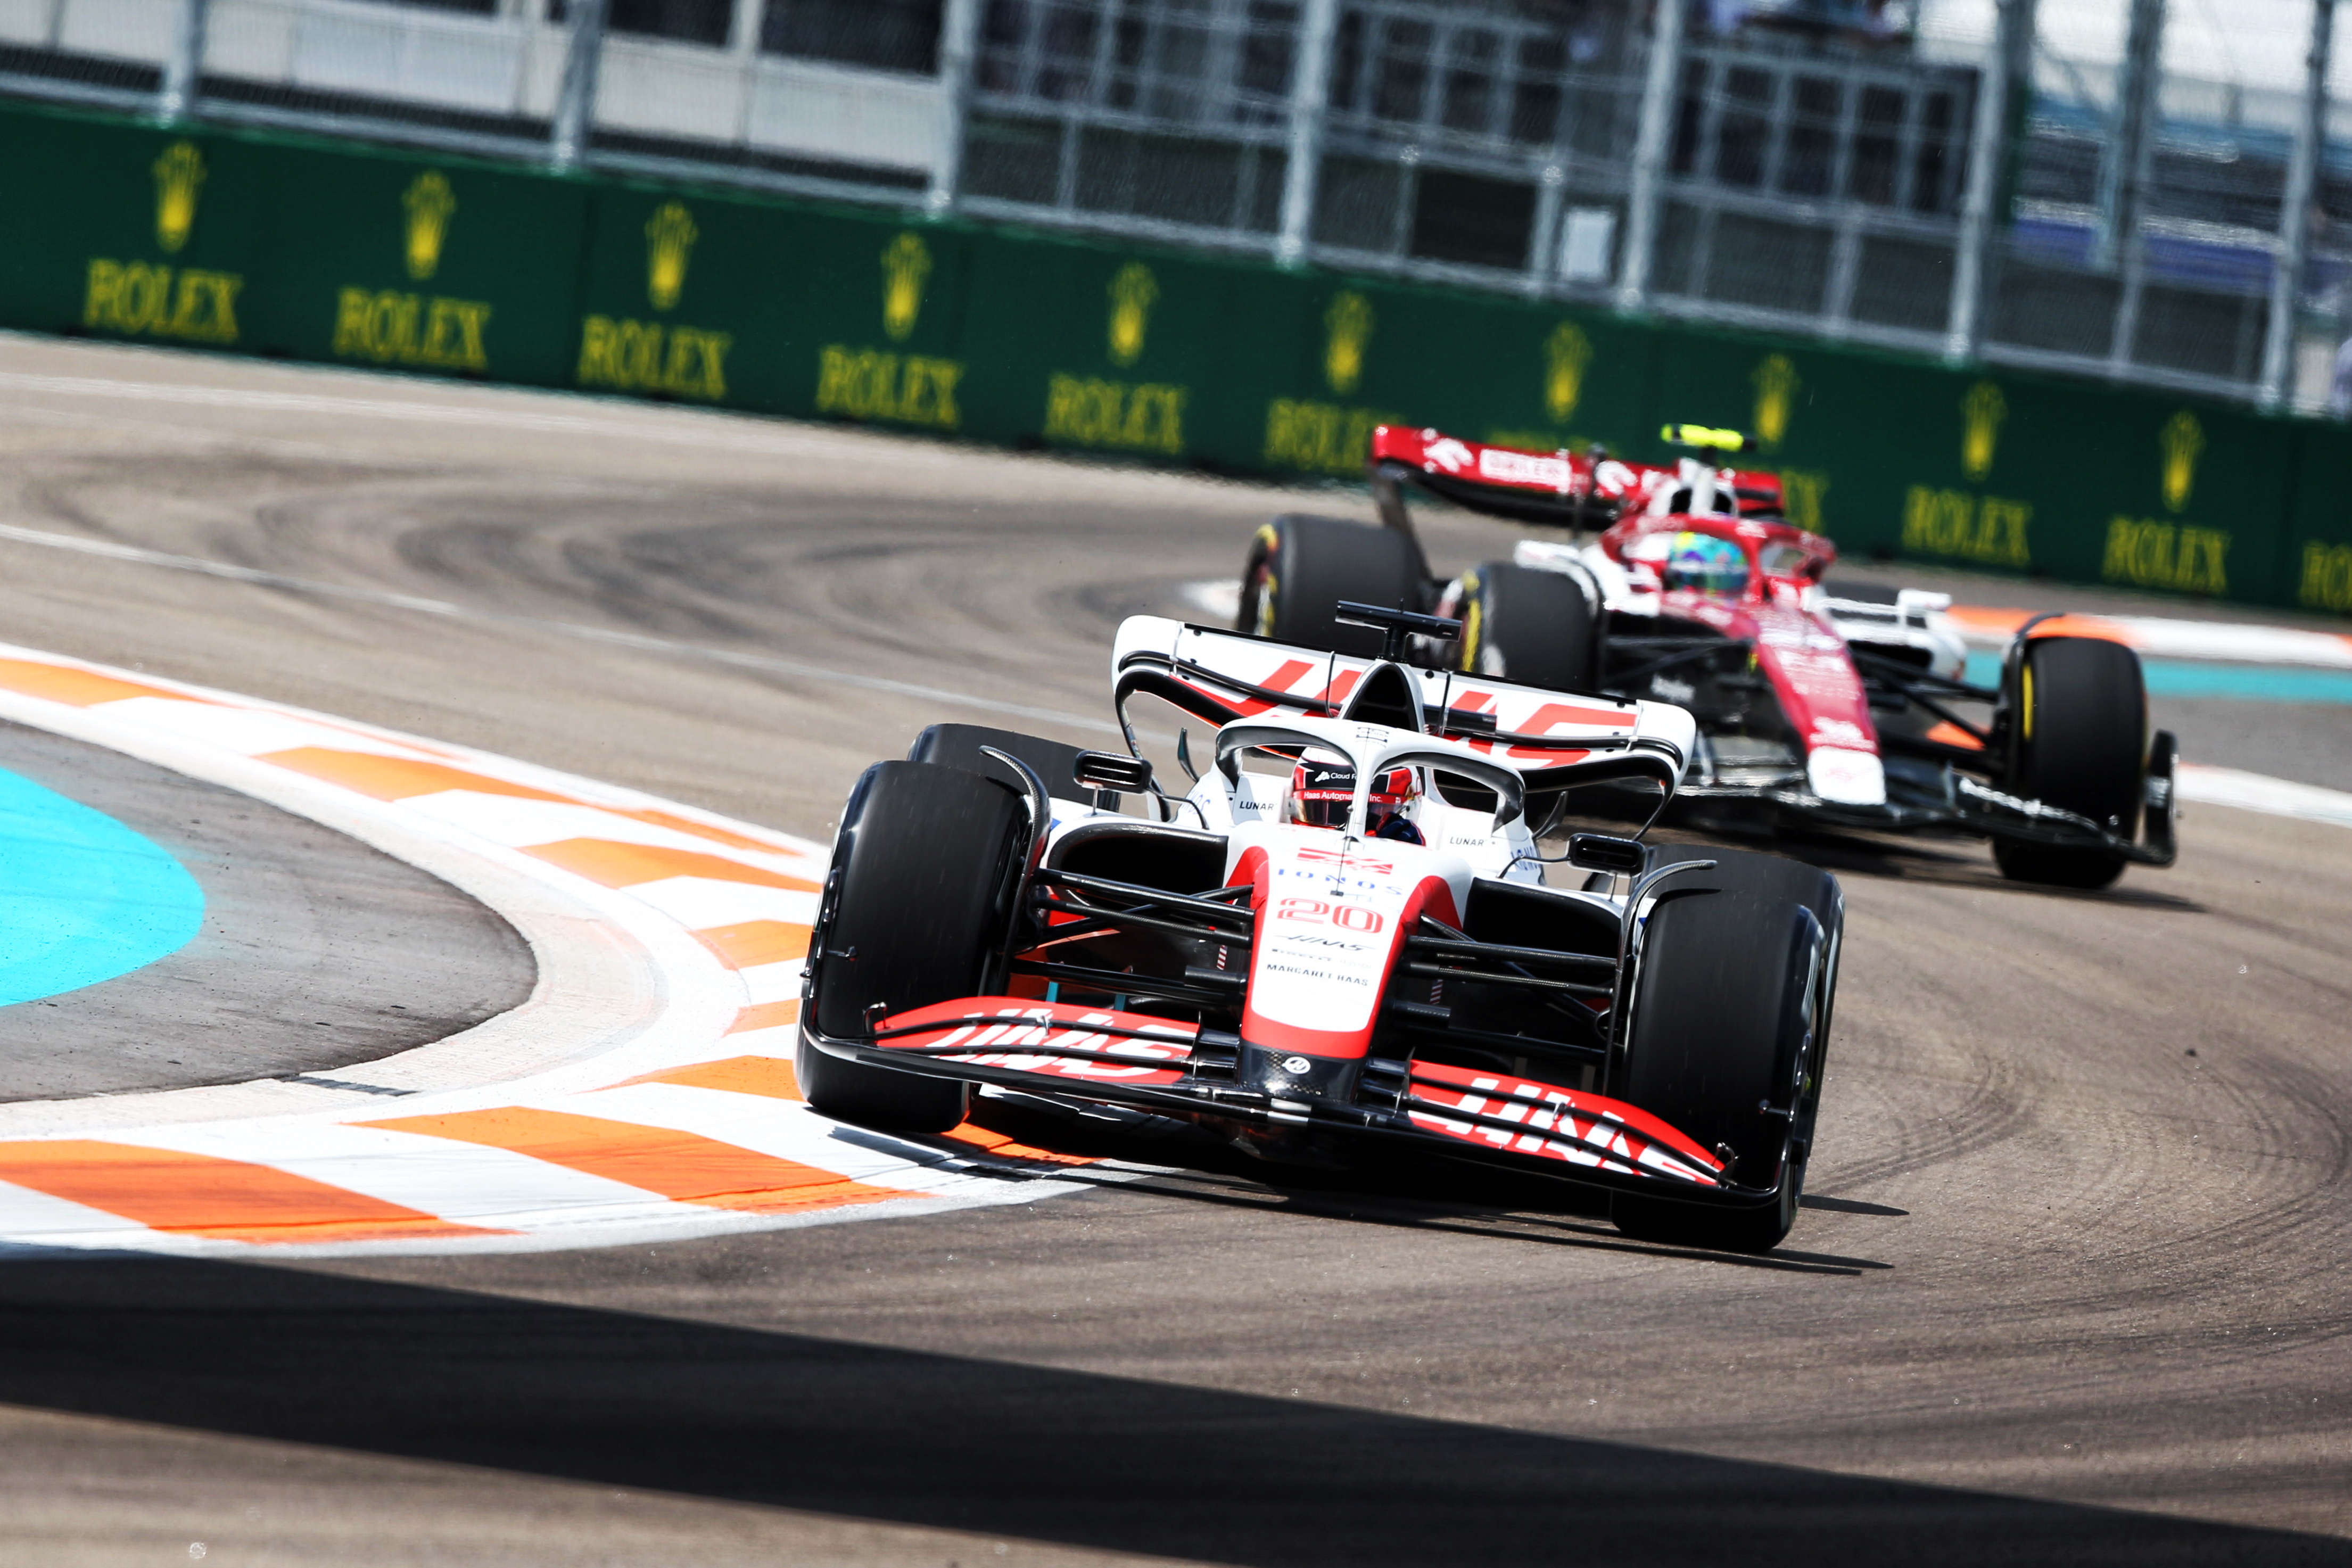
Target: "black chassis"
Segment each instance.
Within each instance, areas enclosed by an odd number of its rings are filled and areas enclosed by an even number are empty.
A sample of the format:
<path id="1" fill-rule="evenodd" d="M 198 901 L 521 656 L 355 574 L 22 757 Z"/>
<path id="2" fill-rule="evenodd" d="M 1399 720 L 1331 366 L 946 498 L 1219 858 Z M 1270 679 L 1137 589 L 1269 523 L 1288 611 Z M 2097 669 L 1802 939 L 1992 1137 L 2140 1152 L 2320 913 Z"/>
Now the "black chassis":
<path id="1" fill-rule="evenodd" d="M 1597 1187 L 1730 1209 L 1778 1203 L 1785 1164 L 1768 1186 L 1744 1185 L 1690 1165 L 1697 1180 L 1612 1171 L 1450 1138 L 1413 1125 L 1412 1111 L 1522 1137 L 1528 1121 L 1473 1113 L 1418 1096 L 1412 1068 L 1417 1060 L 1494 1068 L 1570 1089 L 1593 1082 L 1603 1095 L 1624 1050 L 1644 925 L 1594 900 L 1567 900 L 1480 879 L 1465 923 L 1481 924 L 1481 893 L 1506 905 L 1536 897 L 1569 910 L 1577 929 L 1558 947 L 1486 942 L 1431 919 L 1407 939 L 1366 1058 L 1318 1064 L 1305 1076 L 1286 1072 L 1280 1055 L 1245 1043 L 1237 1033 L 1255 913 L 1236 900 L 1245 889 L 1217 886 L 1226 842 L 1222 836 L 1138 820 L 1081 824 L 1045 847 L 1052 807 L 1035 771 L 1007 756 L 1029 784 L 1030 844 L 1006 891 L 1010 927 L 982 993 L 1024 976 L 1059 986 L 1058 999 L 1200 1025 L 1180 1080 L 1154 1086 L 1063 1079 L 1008 1068 L 946 1059 L 972 1047 L 892 1047 L 885 1042 L 949 1026 L 887 1028 L 877 1015 L 871 1034 L 844 1038 L 818 1031 L 819 996 L 833 961 L 824 939 L 840 872 L 829 874 L 810 944 L 801 1016 L 809 1045 L 849 1062 L 992 1086 L 1068 1104 L 1106 1103 L 1198 1123 L 1263 1156 L 1308 1164 L 1336 1164 L 1381 1145 Z M 1713 860 L 1658 861 L 1654 851 L 1623 908 L 1701 887 Z M 1133 1064 L 1135 1058 L 1023 1045 L 1020 1053 Z M 1621 1162 L 1626 1158 L 1553 1129 L 1542 1136 Z M 1543 1100 L 1489 1092 L 1487 1099 L 1556 1111 Z M 1127 867 L 1126 876 L 1093 875 L 1072 863 Z M 1622 1123 L 1612 1130 L 1673 1156 Z M 974 1013 L 970 1023 L 1002 1023 L 995 1015 Z"/>
<path id="2" fill-rule="evenodd" d="M 2179 745 L 2168 731 L 2153 734 L 2147 761 L 2143 841 L 2123 838 L 2088 817 L 1998 788 L 2011 767 L 2020 662 L 2032 626 L 2055 616 L 2040 616 L 2019 628 L 2004 660 L 2001 684 L 1989 689 L 1937 675 L 1895 650 L 1878 651 L 1848 639 L 1874 712 L 1895 720 L 1918 712 L 1952 724 L 1979 743 L 1976 748 L 1942 743 L 1895 724 L 1879 726 L 1890 800 L 1883 806 L 1849 806 L 1823 800 L 1805 787 L 1801 767 L 1791 765 L 1778 778 L 1727 780 L 1704 755 L 1675 793 L 1684 808 L 1722 819 L 1747 816 L 1759 827 L 1786 824 L 1876 831 L 1955 830 L 2008 842 L 2099 850 L 2137 864 L 2166 868 L 2177 859 L 2174 779 Z M 1598 586 L 1586 583 L 1596 601 L 1591 668 L 1598 672 L 1596 696 L 1660 699 L 1648 683 L 1663 674 L 1693 688 L 1693 700 L 1677 703 L 1694 712 L 1703 741 L 1761 732 L 1793 738 L 1767 680 L 1753 672 L 1750 645 L 1698 624 L 1667 617 L 1619 616 L 1598 604 Z M 1486 515 L 1584 531 L 1616 522 L 1619 509 L 1606 498 L 1501 492 L 1387 458 L 1371 466 L 1370 485 L 1381 524 L 1408 540 L 1424 583 L 1424 607 L 1439 589 L 1416 535 L 1403 493 L 1408 483 Z M 1990 704 L 1990 720 L 1979 725 L 1953 711 L 1953 703 Z"/>

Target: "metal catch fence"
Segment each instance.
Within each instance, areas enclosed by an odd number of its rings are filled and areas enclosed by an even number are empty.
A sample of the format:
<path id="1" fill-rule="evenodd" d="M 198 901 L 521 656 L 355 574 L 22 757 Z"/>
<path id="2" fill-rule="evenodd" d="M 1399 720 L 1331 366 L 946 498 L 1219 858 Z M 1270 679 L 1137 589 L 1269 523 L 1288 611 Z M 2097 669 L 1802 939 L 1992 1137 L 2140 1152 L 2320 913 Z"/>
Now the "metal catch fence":
<path id="1" fill-rule="evenodd" d="M 2220 395 L 2310 412 L 2352 411 L 2352 76 L 2333 46 L 2334 0 L 0 0 L 0 92 L 161 117 L 274 126 L 562 164 L 736 181 L 769 189 L 1097 232 Z"/>

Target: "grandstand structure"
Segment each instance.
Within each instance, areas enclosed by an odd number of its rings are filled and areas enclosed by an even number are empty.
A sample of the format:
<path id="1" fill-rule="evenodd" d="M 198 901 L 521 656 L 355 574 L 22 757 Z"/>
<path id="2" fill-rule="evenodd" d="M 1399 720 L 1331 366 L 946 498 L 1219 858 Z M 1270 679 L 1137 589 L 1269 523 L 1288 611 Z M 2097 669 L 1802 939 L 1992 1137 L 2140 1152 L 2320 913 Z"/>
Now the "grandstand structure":
<path id="1" fill-rule="evenodd" d="M 2269 408 L 2343 415 L 2335 367 L 2352 317 L 2352 47 L 2333 48 L 2333 0 L 0 0 L 0 93 L 184 121 L 283 128 L 522 161 L 739 184 L 986 221 L 1005 220 L 1926 354 L 2204 394 Z"/>

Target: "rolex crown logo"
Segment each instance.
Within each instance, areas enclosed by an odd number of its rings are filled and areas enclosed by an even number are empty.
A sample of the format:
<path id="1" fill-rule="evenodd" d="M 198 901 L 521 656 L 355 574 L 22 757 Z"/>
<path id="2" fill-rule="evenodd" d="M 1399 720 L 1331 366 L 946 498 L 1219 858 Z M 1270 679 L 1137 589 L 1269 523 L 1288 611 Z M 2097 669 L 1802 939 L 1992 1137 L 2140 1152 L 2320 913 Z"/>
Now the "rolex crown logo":
<path id="1" fill-rule="evenodd" d="M 886 332 L 894 341 L 903 341 L 914 331 L 919 313 L 924 284 L 933 263 L 920 237 L 911 232 L 901 232 L 886 248 L 881 257 L 884 277 L 883 321 Z"/>
<path id="2" fill-rule="evenodd" d="M 1802 382 L 1790 358 L 1778 353 L 1768 356 L 1758 367 L 1752 378 L 1757 391 L 1753 423 L 1760 446 L 1769 448 L 1778 447 L 1787 431 L 1794 395 Z"/>
<path id="3" fill-rule="evenodd" d="M 1325 371 L 1333 393 L 1345 396 L 1354 392 L 1362 374 L 1366 347 L 1374 327 L 1374 312 L 1365 298 L 1352 291 L 1342 291 L 1334 298 L 1326 314 L 1328 338 Z"/>
<path id="4" fill-rule="evenodd" d="M 406 216 L 405 261 L 409 277 L 420 280 L 431 279 L 436 271 L 449 220 L 457 206 L 446 177 L 436 170 L 419 174 L 402 198 Z"/>
<path id="5" fill-rule="evenodd" d="M 1564 422 L 1572 416 L 1580 400 L 1582 379 L 1594 351 L 1586 333 L 1575 322 L 1564 321 L 1556 327 L 1545 343 L 1546 361 L 1545 398 L 1547 410 L 1553 422 Z"/>
<path id="6" fill-rule="evenodd" d="M 1988 380 L 1976 383 L 1963 400 L 1964 428 L 1962 447 L 1962 467 L 1970 480 L 1981 481 L 1988 476 L 1994 460 L 1999 428 L 2007 415 L 2005 400 L 1998 386 Z"/>
<path id="7" fill-rule="evenodd" d="M 654 310 L 667 311 L 677 303 L 686 278 L 690 252 L 698 232 L 686 206 L 672 200 L 656 208 L 646 226 L 648 254 L 647 292 Z"/>
<path id="8" fill-rule="evenodd" d="M 1129 262 L 1120 268 L 1108 288 L 1112 305 L 1108 324 L 1108 356 L 1114 364 L 1123 367 L 1133 365 L 1143 353 L 1150 312 L 1159 292 L 1156 280 L 1150 268 L 1139 262 Z"/>
<path id="9" fill-rule="evenodd" d="M 2206 442 L 2200 423 L 2189 412 L 2178 412 L 2165 426 L 2158 439 L 2162 451 L 2162 488 L 2166 507 L 2177 513 L 2186 509 L 2193 489 L 2195 466 Z"/>
<path id="10" fill-rule="evenodd" d="M 195 218 L 199 191 L 206 174 L 202 154 L 194 142 L 183 140 L 168 147 L 152 168 L 157 187 L 156 233 L 159 244 L 166 253 L 177 253 L 186 242 Z"/>

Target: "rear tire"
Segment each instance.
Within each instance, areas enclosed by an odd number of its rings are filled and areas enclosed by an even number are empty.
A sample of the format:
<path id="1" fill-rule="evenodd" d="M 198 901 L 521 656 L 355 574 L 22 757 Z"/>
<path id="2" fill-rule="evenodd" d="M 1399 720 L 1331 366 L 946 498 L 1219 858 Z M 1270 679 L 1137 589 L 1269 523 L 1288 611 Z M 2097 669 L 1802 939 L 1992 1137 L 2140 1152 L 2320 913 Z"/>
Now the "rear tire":
<path id="1" fill-rule="evenodd" d="M 1332 619 L 1335 606 L 1343 600 L 1389 608 L 1421 609 L 1427 599 L 1420 564 L 1411 542 L 1391 530 L 1343 520 L 1287 513 L 1261 527 L 1252 544 L 1244 575 L 1236 630 L 1280 642 L 1367 658 L 1377 657 L 1382 646 L 1381 633 L 1370 628 L 1340 626 Z"/>
<path id="2" fill-rule="evenodd" d="M 1028 841 L 1026 813 L 1016 796 L 975 772 L 925 763 L 881 763 L 866 770 L 846 804 L 811 951 L 816 972 L 808 991 L 809 1016 L 818 1031 L 838 1039 L 869 1035 L 868 1009 L 878 1003 L 891 1013 L 983 993 L 1004 942 L 1020 856 Z M 826 1115 L 887 1131 L 939 1133 L 962 1122 L 969 1106 L 967 1084 L 845 1060 L 825 1054 L 803 1038 L 797 1055 L 798 1079 L 813 1108 Z"/>
<path id="3" fill-rule="evenodd" d="M 2053 637 L 2028 640 L 2021 658 L 2006 676 L 2014 733 L 2011 769 L 2003 785 L 2010 793 L 2086 816 L 2126 841 L 2137 833 L 2148 745 L 2146 694 L 2138 657 L 2129 647 L 2103 639 Z M 2085 889 L 2105 888 L 2115 881 L 2127 863 L 2123 856 L 2103 849 L 1995 840 L 1992 854 L 2004 875 L 2013 879 Z"/>
<path id="4" fill-rule="evenodd" d="M 1594 608 L 1581 584 L 1567 574 L 1504 563 L 1488 563 L 1462 577 L 1454 612 L 1463 620 L 1458 667 L 1465 670 L 1566 692 L 1590 693 L 1594 671 Z"/>
<path id="5" fill-rule="evenodd" d="M 1780 1244 L 1795 1221 L 1817 1113 L 1842 942 L 1843 900 L 1834 879 L 1818 869 L 1776 857 L 1679 847 L 1653 860 L 1714 859 L 1717 867 L 1688 874 L 1694 891 L 1664 897 L 1648 916 L 1626 1041 L 1612 1072 L 1611 1095 L 1654 1113 L 1712 1151 L 1727 1144 L 1735 1152 L 1729 1174 L 1744 1186 L 1780 1186 L 1778 1201 L 1756 1209 L 1725 1209 L 1626 1193 L 1612 1196 L 1611 1217 L 1620 1230 L 1637 1238 L 1722 1250 L 1762 1253 Z"/>

